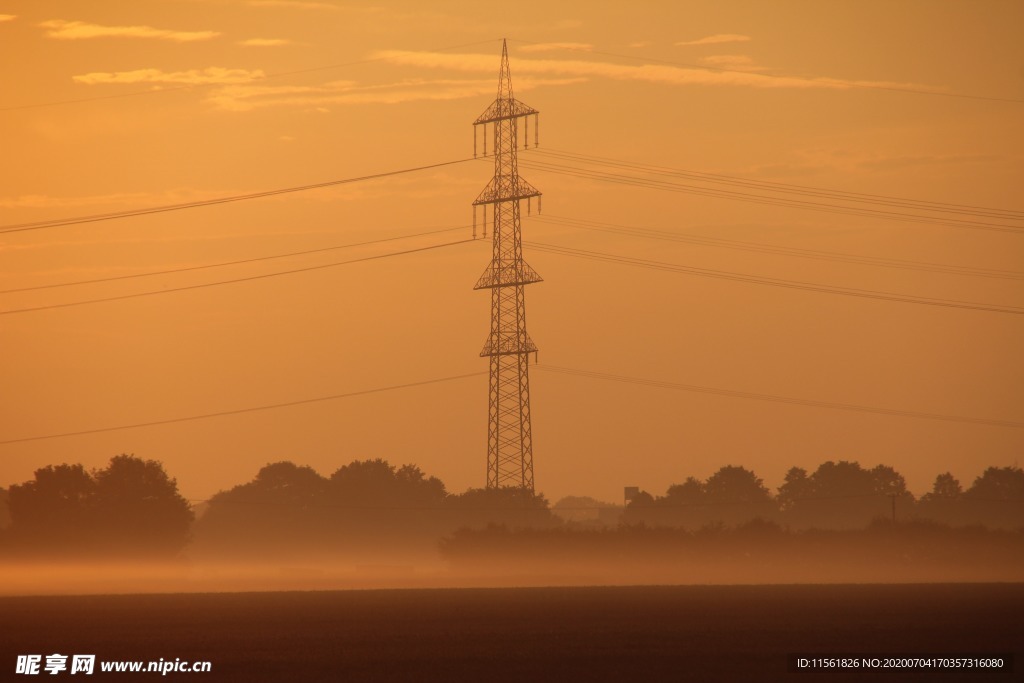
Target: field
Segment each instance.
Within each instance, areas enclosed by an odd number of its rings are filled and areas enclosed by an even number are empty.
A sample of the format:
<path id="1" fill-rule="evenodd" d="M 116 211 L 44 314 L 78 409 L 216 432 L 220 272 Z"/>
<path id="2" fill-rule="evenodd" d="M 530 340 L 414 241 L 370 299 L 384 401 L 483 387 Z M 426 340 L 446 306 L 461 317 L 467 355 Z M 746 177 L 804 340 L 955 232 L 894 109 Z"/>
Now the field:
<path id="1" fill-rule="evenodd" d="M 36 677 L 14 675 L 17 654 L 94 654 L 101 660 L 168 660 L 211 661 L 211 673 L 170 673 L 166 680 L 225 681 L 611 681 L 1012 680 L 1008 674 L 906 673 L 789 673 L 786 655 L 793 652 L 894 653 L 1015 652 L 1019 661 L 1024 640 L 1024 584 L 934 584 L 930 585 L 862 585 L 498 588 L 24 597 L 0 598 L 2 680 L 40 680 Z M 158 680 L 159 674 L 100 673 L 93 677 L 110 680 Z"/>

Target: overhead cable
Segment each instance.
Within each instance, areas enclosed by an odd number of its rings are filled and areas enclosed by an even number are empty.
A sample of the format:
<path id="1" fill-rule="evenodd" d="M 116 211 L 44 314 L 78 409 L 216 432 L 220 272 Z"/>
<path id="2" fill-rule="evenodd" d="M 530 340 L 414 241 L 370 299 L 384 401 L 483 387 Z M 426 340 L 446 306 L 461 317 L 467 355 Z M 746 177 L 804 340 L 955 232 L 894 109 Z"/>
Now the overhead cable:
<path id="1" fill-rule="evenodd" d="M 213 282 L 99 298 L 15 309 L 0 310 L 0 315 L 9 315 L 72 307 L 107 302 L 117 301 L 200 289 L 230 284 L 255 281 L 280 276 L 308 272 L 368 261 L 438 249 L 474 241 L 472 238 L 457 241 L 377 255 L 318 265 Z"/>
<path id="2" fill-rule="evenodd" d="M 592 251 L 530 241 L 529 246 L 533 249 L 572 257 L 699 276 L 806 291 L 915 304 L 1013 314 L 1024 315 L 1024 308 L 992 305 L 981 303 L 913 296 L 874 290 L 868 290 L 821 285 L 813 283 L 755 276 L 746 274 L 708 269 Z"/>
<path id="3" fill-rule="evenodd" d="M 295 193 L 382 178 L 459 164 L 472 161 L 472 157 L 461 159 L 355 177 L 236 195 L 225 196 L 212 199 L 143 208 L 84 216 L 69 217 L 28 223 L 0 225 L 0 234 L 36 230 L 73 225 L 189 209 L 262 198 L 291 193 Z"/>
<path id="4" fill-rule="evenodd" d="M 1024 422 L 931 413 L 815 400 L 732 390 L 620 375 L 542 364 L 533 366 L 540 371 L 600 380 L 691 392 L 796 405 L 889 415 L 952 422 L 957 422 L 1024 429 Z"/>
<path id="5" fill-rule="evenodd" d="M 840 262 L 907 270 L 1013 280 L 1024 280 L 1024 272 L 879 257 L 828 251 L 779 246 L 764 243 L 694 235 L 645 227 L 633 226 L 547 214 L 542 214 L 530 219 L 535 222 L 654 240 L 660 240 L 746 251 L 756 253 L 771 254 L 835 262 Z"/>
<path id="6" fill-rule="evenodd" d="M 458 380 L 483 375 L 487 372 L 475 372 L 408 383 L 318 397 L 251 407 L 247 407 L 184 417 L 156 420 L 123 425 L 10 439 L 0 441 L 1 445 L 85 435 L 186 422 L 296 406 L 373 394 Z"/>

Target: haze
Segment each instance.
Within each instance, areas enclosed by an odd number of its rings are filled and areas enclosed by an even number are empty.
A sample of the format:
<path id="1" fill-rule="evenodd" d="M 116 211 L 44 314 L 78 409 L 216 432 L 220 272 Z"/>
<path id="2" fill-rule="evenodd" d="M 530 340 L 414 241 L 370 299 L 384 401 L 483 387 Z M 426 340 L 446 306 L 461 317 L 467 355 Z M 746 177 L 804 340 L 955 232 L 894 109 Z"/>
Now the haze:
<path id="1" fill-rule="evenodd" d="M 540 150 L 521 152 L 523 164 L 554 151 L 779 183 L 1018 211 L 1024 163 L 1024 49 L 1020 3 L 771 3 L 517 3 L 506 15 L 486 6 L 450 2 L 349 6 L 325 1 L 0 2 L 0 46 L 0 110 L 0 224 L 5 226 L 179 203 L 380 173 L 472 157 L 471 121 L 494 97 L 502 36 L 508 36 L 515 95 L 541 112 Z M 618 502 L 627 484 L 658 493 L 692 475 L 704 479 L 726 463 L 748 467 L 775 489 L 789 468 L 840 459 L 894 466 L 919 496 L 946 470 L 968 484 L 987 467 L 1020 465 L 1024 319 L 1016 313 L 859 298 L 567 257 L 525 246 L 525 257 L 546 280 L 529 291 L 530 332 L 541 350 L 531 386 L 536 487 L 552 501 L 571 494 Z M 416 464 L 456 492 L 484 485 L 487 375 L 255 413 L 54 439 L 25 439 L 351 393 L 486 371 L 478 352 L 487 330 L 488 301 L 471 287 L 488 260 L 489 242 L 481 241 L 269 279 L 96 304 L 2 315 L 0 486 L 23 482 L 44 465 L 68 462 L 99 468 L 118 452 L 161 461 L 190 501 L 250 480 L 267 462 L 291 460 L 325 474 L 358 457 Z M 1024 241 L 1019 220 L 960 218 L 1015 226 L 1009 230 L 894 221 L 606 183 L 523 166 L 522 175 L 544 192 L 544 215 L 524 219 L 523 240 L 754 276 L 1020 309 Z M 372 181 L 211 207 L 1 235 L 0 290 L 11 290 L 289 253 L 461 226 L 450 233 L 192 273 L 1 294 L 0 312 L 239 278 L 470 238 L 470 203 L 491 175 L 487 160 Z M 973 269 L 963 274 L 825 260 L 575 228 L 560 219 L 596 221 L 687 236 Z M 542 371 L 545 365 L 760 395 L 1015 423 L 983 424 L 870 413 L 689 392 Z M 979 269 L 1015 272 L 1019 278 L 978 276 Z"/>

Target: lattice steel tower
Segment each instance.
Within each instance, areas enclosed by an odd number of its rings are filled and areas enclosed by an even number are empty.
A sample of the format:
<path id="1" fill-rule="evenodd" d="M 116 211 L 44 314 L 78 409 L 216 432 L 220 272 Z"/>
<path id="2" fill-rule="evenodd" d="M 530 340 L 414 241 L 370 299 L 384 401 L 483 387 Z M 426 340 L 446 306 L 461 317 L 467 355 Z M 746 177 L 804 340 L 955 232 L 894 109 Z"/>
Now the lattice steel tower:
<path id="1" fill-rule="evenodd" d="M 497 99 L 474 121 L 474 155 L 476 151 L 476 126 L 483 126 L 483 154 L 487 155 L 488 123 L 493 129 L 494 176 L 474 202 L 474 237 L 476 233 L 476 206 L 483 207 L 483 237 L 487 232 L 487 212 L 492 213 L 492 261 L 476 284 L 474 289 L 489 289 L 491 293 L 490 333 L 479 356 L 489 358 L 489 401 L 487 487 L 521 487 L 534 491 L 529 381 L 529 354 L 538 350 L 526 331 L 525 285 L 541 281 L 541 277 L 522 259 L 520 203 L 526 199 L 529 213 L 533 197 L 537 197 L 539 211 L 541 193 L 518 175 L 517 160 L 519 124 L 523 120 L 523 139 L 528 147 L 529 116 L 534 116 L 535 145 L 537 141 L 537 111 L 513 98 L 506 46 L 503 42 Z"/>

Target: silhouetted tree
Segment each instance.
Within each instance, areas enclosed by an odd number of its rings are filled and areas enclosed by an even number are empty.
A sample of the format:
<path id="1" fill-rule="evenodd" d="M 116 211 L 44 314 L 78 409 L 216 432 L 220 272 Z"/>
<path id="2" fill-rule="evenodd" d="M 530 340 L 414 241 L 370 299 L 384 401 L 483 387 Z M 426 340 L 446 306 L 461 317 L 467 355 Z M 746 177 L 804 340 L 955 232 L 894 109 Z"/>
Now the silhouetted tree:
<path id="1" fill-rule="evenodd" d="M 432 549 L 436 540 L 447 527 L 444 484 L 435 477 L 429 477 L 413 464 L 395 468 L 383 459 L 354 461 L 341 467 L 328 479 L 311 468 L 287 462 L 269 464 L 260 470 L 253 481 L 216 495 L 211 499 L 206 513 L 196 526 L 197 552 L 209 555 L 238 553 L 250 556 L 277 557 L 284 551 L 306 556 L 334 556 L 366 551 L 382 552 L 409 548 L 415 541 L 420 549 L 427 544 Z"/>
<path id="2" fill-rule="evenodd" d="M 895 471 L 892 467 L 885 465 L 879 465 L 870 470 L 873 491 L 878 495 L 902 495 L 907 493 L 906 485 L 904 477 Z"/>
<path id="3" fill-rule="evenodd" d="M 499 487 L 501 488 L 469 489 L 461 494 L 449 495 L 445 502 L 446 506 L 451 512 L 450 523 L 457 527 L 477 527 L 489 525 L 503 525 L 510 528 L 543 528 L 557 525 L 559 521 L 551 511 L 547 499 L 541 494 L 537 494 L 527 489 L 515 487 Z"/>
<path id="4" fill-rule="evenodd" d="M 640 523 L 656 526 L 677 526 L 689 528 L 699 528 L 708 525 L 734 525 L 741 524 L 756 518 L 769 518 L 775 514 L 776 505 L 768 490 L 754 473 L 742 467 L 729 465 L 721 468 L 703 482 L 692 476 L 687 478 L 683 483 L 670 486 L 665 496 L 657 498 L 646 504 L 639 504 L 636 499 L 627 507 L 624 521 L 628 524 Z"/>
<path id="5" fill-rule="evenodd" d="M 328 481 L 311 468 L 283 461 L 269 464 L 260 469 L 252 481 L 218 493 L 211 498 L 206 512 L 196 525 L 196 550 L 202 554 L 237 554 L 273 556 L 283 551 L 316 547 L 326 551 L 326 511 Z"/>
<path id="6" fill-rule="evenodd" d="M 329 494 L 345 534 L 351 538 L 357 538 L 363 546 L 391 547 L 397 538 L 412 539 L 433 539 L 445 526 L 443 506 L 447 495 L 443 482 L 435 477 L 429 477 L 416 466 L 409 464 L 397 468 L 380 458 L 372 460 L 355 461 L 338 469 L 330 478 Z"/>
<path id="7" fill-rule="evenodd" d="M 391 507 L 440 506 L 446 496 L 444 484 L 436 477 L 428 477 L 416 466 L 407 464 L 397 469 L 386 461 L 380 458 L 373 460 L 355 461 L 338 469 L 330 478 L 332 496 L 338 500 L 357 505 L 384 508 Z"/>
<path id="8" fill-rule="evenodd" d="M 107 468 L 94 471 L 93 501 L 99 546 L 115 552 L 126 552 L 131 554 L 172 555 L 181 550 L 189 540 L 189 533 L 194 517 L 188 502 L 178 493 L 176 480 L 168 476 L 160 462 L 123 454 L 111 459 Z"/>
<path id="9" fill-rule="evenodd" d="M 721 468 L 708 479 L 704 486 L 706 500 L 709 505 L 709 514 L 712 520 L 730 525 L 735 525 L 758 518 L 765 519 L 773 517 L 776 510 L 776 505 L 763 481 L 751 471 L 739 466 L 726 466 Z"/>
<path id="10" fill-rule="evenodd" d="M 35 471 L 33 480 L 11 486 L 9 493 L 9 503 L 12 526 L 12 538 L 20 547 L 56 554 L 81 551 L 92 546 L 94 538 L 94 514 L 92 502 L 96 483 L 82 465 L 61 464 L 56 466 L 51 465 Z"/>
<path id="11" fill-rule="evenodd" d="M 633 516 L 639 515 L 639 521 L 652 526 L 667 526 L 698 527 L 709 522 L 706 484 L 695 477 L 689 476 L 683 483 L 670 485 L 665 496 L 654 498 L 652 509 L 644 510 L 636 509 Z"/>
<path id="12" fill-rule="evenodd" d="M 812 488 L 812 495 L 819 498 L 824 497 L 834 498 L 872 496 L 876 494 L 874 481 L 870 471 L 863 469 L 858 462 L 841 461 L 837 462 L 828 461 L 821 464 L 811 476 Z"/>
<path id="13" fill-rule="evenodd" d="M 947 472 L 937 476 L 933 484 L 932 490 L 921 497 L 916 508 L 916 516 L 949 524 L 963 523 L 963 491 L 960 483 L 951 473 Z"/>
<path id="14" fill-rule="evenodd" d="M 785 520 L 796 527 L 840 528 L 863 527 L 876 518 L 889 518 L 892 513 L 892 496 L 896 496 L 897 516 L 907 518 L 913 504 L 913 496 L 907 491 L 903 477 L 889 466 L 880 465 L 870 470 L 863 469 L 858 462 L 842 461 L 828 461 L 821 464 L 809 477 L 796 467 L 789 471 L 785 484 L 780 489 L 780 498 L 786 511 Z"/>
<path id="15" fill-rule="evenodd" d="M 931 492 L 922 498 L 930 497 L 934 499 L 945 500 L 950 500 L 959 498 L 963 492 L 960 482 L 951 473 L 947 472 L 937 476 Z"/>
<path id="16" fill-rule="evenodd" d="M 798 467 L 792 467 L 785 476 L 783 485 L 778 489 L 777 500 L 781 510 L 786 511 L 792 509 L 798 500 L 808 498 L 812 496 L 813 485 L 806 470 Z"/>
<path id="17" fill-rule="evenodd" d="M 1020 528 L 1024 527 L 1024 470 L 1018 467 L 988 467 L 963 495 L 965 506 L 965 517 L 969 523 L 980 523 L 991 527 Z"/>
<path id="18" fill-rule="evenodd" d="M 193 515 L 187 501 L 178 494 L 175 480 L 168 477 L 159 462 L 142 460 L 132 455 L 120 455 L 111 459 L 108 467 L 88 473 L 81 465 L 50 466 L 37 470 L 32 481 L 10 487 L 10 503 L 13 539 L 23 549 L 49 554 L 84 553 L 97 555 L 126 554 L 137 556 L 170 556 L 181 550 L 187 542 Z"/>
<path id="19" fill-rule="evenodd" d="M 646 516 L 655 504 L 655 497 L 646 491 L 641 490 L 633 496 L 626 506 L 624 511 L 623 520 L 626 524 L 636 524 L 644 522 Z"/>
<path id="20" fill-rule="evenodd" d="M 448 495 L 444 483 L 438 478 L 433 476 L 429 477 L 416 466 L 411 464 L 405 464 L 398 468 L 395 474 L 395 478 L 401 490 L 406 492 L 410 499 L 422 504 L 440 504 Z"/>
<path id="21" fill-rule="evenodd" d="M 706 491 L 705 484 L 696 478 L 691 476 L 685 480 L 684 484 L 674 484 L 669 487 L 664 498 L 681 505 L 694 505 L 704 503 L 706 496 Z"/>
<path id="22" fill-rule="evenodd" d="M 704 485 L 704 490 L 708 500 L 715 502 L 743 504 L 755 506 L 762 506 L 771 502 L 770 493 L 761 480 L 751 471 L 739 466 L 724 466 L 712 475 Z"/>
<path id="23" fill-rule="evenodd" d="M 988 467 L 980 477 L 976 478 L 971 487 L 964 494 L 967 499 L 1018 500 L 1024 500 L 1024 469 L 1017 467 Z"/>
<path id="24" fill-rule="evenodd" d="M 0 487 L 0 530 L 10 525 L 11 521 L 9 510 L 9 495 L 7 489 Z"/>
<path id="25" fill-rule="evenodd" d="M 641 490 L 635 495 L 631 501 L 631 505 L 635 504 L 639 507 L 648 507 L 654 504 L 655 498 L 651 494 L 646 491 Z"/>

